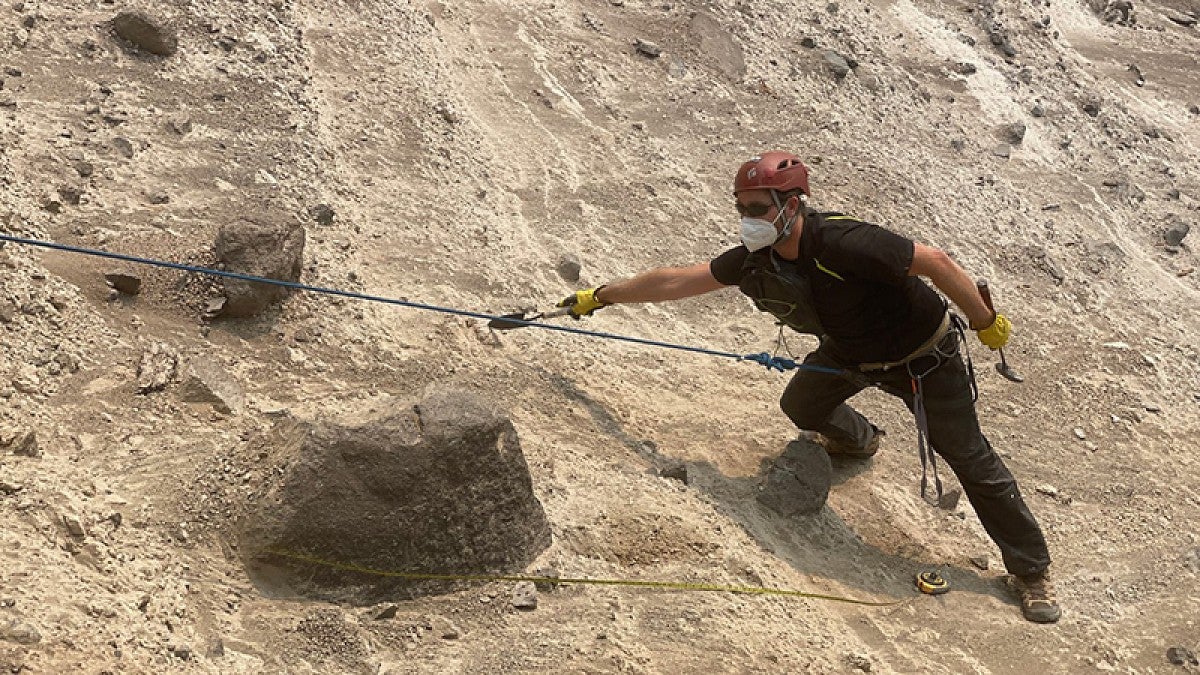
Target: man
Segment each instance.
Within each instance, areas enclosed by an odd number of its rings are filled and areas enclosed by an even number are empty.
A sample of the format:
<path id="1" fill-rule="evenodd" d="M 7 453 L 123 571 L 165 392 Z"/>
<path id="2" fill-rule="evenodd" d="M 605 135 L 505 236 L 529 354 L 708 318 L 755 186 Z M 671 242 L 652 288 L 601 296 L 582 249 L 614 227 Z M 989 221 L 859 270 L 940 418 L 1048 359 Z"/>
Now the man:
<path id="1" fill-rule="evenodd" d="M 561 302 L 577 319 L 609 304 L 672 301 L 735 285 L 763 310 L 793 329 L 820 337 L 819 347 L 808 356 L 783 393 L 780 406 L 798 428 L 817 437 L 829 453 L 867 459 L 877 451 L 882 432 L 844 402 L 867 386 L 875 386 L 904 400 L 917 417 L 919 433 L 953 469 L 987 532 L 999 547 L 1027 620 L 1044 623 L 1057 621 L 1061 613 L 1046 572 L 1051 561 L 1042 532 L 1022 498 L 1014 478 L 980 431 L 974 404 L 973 383 L 959 351 L 962 320 L 950 314 L 944 300 L 919 277 L 929 278 L 965 315 L 983 343 L 994 350 L 1005 346 L 1012 324 L 987 306 L 970 277 L 941 250 L 917 243 L 875 225 L 836 213 L 818 213 L 807 206 L 809 191 L 807 167 L 793 154 L 771 151 L 741 164 L 734 181 L 735 205 L 741 217 L 742 244 L 707 262 L 684 267 L 654 268 L 631 278 L 576 292 Z"/>

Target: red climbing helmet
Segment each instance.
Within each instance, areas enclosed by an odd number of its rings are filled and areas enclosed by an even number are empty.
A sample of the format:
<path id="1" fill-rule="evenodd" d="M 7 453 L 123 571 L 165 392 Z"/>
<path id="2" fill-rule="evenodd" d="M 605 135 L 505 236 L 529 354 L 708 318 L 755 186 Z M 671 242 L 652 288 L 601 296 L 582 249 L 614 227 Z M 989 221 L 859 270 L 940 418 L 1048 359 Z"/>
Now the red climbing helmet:
<path id="1" fill-rule="evenodd" d="M 809 196 L 808 171 L 806 167 L 796 155 L 787 152 L 773 151 L 752 158 L 741 165 L 736 174 L 734 182 L 734 194 L 747 190 L 760 189 L 769 189 L 786 193 L 798 189 L 802 191 L 804 195 Z"/>

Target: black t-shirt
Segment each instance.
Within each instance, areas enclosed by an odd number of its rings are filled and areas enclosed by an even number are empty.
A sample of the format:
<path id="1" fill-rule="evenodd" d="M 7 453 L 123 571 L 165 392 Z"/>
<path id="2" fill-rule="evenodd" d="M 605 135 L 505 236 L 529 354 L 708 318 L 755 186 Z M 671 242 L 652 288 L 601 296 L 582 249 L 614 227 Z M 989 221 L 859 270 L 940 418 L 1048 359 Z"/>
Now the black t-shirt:
<path id="1" fill-rule="evenodd" d="M 922 280 L 907 273 L 913 261 L 914 244 L 911 240 L 872 224 L 835 213 L 808 213 L 805 218 L 797 261 L 786 261 L 771 251 L 773 262 L 794 271 L 808 280 L 811 290 L 812 304 L 825 332 L 823 340 L 833 357 L 848 363 L 890 362 L 904 358 L 926 341 L 938 327 L 946 307 L 941 297 Z M 767 260 L 767 255 L 751 254 L 745 246 L 740 245 L 725 252 L 710 262 L 710 269 L 716 279 L 725 285 L 738 285 L 756 262 Z"/>

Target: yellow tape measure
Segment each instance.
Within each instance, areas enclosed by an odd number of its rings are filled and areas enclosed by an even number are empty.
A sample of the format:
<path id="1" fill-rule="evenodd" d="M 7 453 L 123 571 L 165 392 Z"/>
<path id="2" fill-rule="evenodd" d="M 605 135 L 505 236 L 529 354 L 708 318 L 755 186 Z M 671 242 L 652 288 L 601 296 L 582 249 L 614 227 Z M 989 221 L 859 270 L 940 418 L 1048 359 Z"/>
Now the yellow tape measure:
<path id="1" fill-rule="evenodd" d="M 916 574 L 916 587 L 923 593 L 931 595 L 938 595 L 946 593 L 950 590 L 950 583 L 945 579 L 936 571 L 926 571 Z"/>
<path id="2" fill-rule="evenodd" d="M 682 591 L 702 591 L 794 597 L 822 600 L 877 607 L 894 606 L 904 601 L 870 601 L 840 596 L 783 589 L 681 582 L 583 578 L 544 577 L 515 575 L 417 573 L 374 569 L 357 565 L 328 560 L 284 550 L 273 549 L 264 551 L 265 553 L 309 564 L 370 575 L 420 580 L 505 582 L 527 581 L 554 584 L 573 584 L 634 587 Z"/>

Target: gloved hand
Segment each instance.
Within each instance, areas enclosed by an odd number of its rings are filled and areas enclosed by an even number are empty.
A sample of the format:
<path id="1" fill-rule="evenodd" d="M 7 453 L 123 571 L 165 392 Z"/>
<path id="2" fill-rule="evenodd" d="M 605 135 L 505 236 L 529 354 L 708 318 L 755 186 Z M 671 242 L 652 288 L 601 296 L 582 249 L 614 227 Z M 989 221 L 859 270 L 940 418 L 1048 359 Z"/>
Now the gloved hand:
<path id="1" fill-rule="evenodd" d="M 595 294 L 605 287 L 602 285 L 594 288 L 578 291 L 557 303 L 557 307 L 570 307 L 570 315 L 574 318 L 578 319 L 583 316 L 590 316 L 594 311 L 607 305 L 597 300 Z"/>
<path id="2" fill-rule="evenodd" d="M 1007 343 L 1012 331 L 1012 325 L 1009 319 L 997 312 L 993 321 L 988 327 L 978 330 L 977 334 L 981 342 L 991 349 L 996 350 L 1002 349 Z"/>

